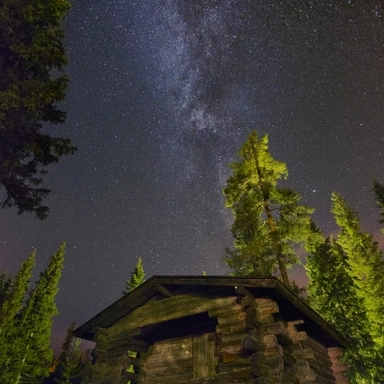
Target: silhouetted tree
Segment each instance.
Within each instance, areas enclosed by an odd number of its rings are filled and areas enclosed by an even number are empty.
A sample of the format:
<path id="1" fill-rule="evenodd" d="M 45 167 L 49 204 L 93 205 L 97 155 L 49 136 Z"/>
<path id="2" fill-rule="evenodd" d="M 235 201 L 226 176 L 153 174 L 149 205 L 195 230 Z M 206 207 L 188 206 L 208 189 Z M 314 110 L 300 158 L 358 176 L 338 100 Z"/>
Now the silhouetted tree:
<path id="1" fill-rule="evenodd" d="M 43 177 L 49 164 L 58 162 L 61 156 L 74 153 L 76 149 L 67 138 L 54 137 L 42 132 L 43 123 L 59 124 L 65 121 L 65 112 L 58 109 L 57 104 L 64 99 L 68 78 L 61 73 L 67 62 L 63 41 L 64 34 L 61 23 L 70 6 L 69 0 L 35 0 L 26 2 L 22 0 L 2 0 L 0 4 L 0 171 L 0 187 L 5 189 L 0 203 L 0 207 L 16 207 L 19 213 L 32 212 L 40 219 L 47 217 L 49 209 L 43 205 L 43 200 L 51 190 L 42 187 Z"/>

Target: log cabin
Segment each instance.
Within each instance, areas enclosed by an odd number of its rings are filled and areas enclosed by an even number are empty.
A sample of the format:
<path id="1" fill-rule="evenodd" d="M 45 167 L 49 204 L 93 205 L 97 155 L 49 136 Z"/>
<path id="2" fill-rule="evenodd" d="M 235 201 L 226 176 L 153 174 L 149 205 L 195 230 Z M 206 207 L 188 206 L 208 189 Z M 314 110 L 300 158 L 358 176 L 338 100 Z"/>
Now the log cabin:
<path id="1" fill-rule="evenodd" d="M 349 342 L 290 290 L 276 278 L 250 278 L 207 276 L 154 276 L 118 300 L 74 331 L 75 337 L 95 341 L 90 376 L 90 384 L 180 384 L 188 383 L 199 384 L 311 384 L 345 384 L 350 382 L 342 375 L 348 368 L 338 359 L 343 355 L 342 350 L 350 347 Z"/>

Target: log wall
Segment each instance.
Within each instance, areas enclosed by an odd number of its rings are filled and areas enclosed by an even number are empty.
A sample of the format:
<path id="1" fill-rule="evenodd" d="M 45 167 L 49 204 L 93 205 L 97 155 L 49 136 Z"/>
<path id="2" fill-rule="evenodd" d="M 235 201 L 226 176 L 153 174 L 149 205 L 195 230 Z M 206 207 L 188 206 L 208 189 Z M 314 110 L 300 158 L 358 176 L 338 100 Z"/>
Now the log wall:
<path id="1" fill-rule="evenodd" d="M 298 330 L 296 326 L 305 322 L 299 319 L 288 323 L 279 318 L 279 306 L 274 300 L 266 298 L 255 298 L 244 288 L 240 287 L 236 289 L 237 296 L 221 298 L 208 298 L 183 295 L 168 298 L 158 302 L 150 302 L 139 308 L 107 330 L 98 328 L 94 353 L 95 363 L 92 367 L 90 384 L 126 384 L 129 379 L 132 384 L 184 384 L 188 383 L 203 384 L 312 384 L 345 384 L 349 382 L 341 375 L 346 366 L 341 366 L 338 359 L 340 354 L 338 349 L 329 352 L 326 348 L 303 332 Z M 148 346 L 140 333 L 141 327 L 204 312 L 208 312 L 209 317 L 217 319 L 217 324 L 210 332 L 200 335 L 189 335 L 176 339 L 158 341 Z M 133 358 L 128 356 L 127 350 L 137 352 L 137 357 Z M 133 367 L 134 372 L 127 373 L 128 367 Z"/>

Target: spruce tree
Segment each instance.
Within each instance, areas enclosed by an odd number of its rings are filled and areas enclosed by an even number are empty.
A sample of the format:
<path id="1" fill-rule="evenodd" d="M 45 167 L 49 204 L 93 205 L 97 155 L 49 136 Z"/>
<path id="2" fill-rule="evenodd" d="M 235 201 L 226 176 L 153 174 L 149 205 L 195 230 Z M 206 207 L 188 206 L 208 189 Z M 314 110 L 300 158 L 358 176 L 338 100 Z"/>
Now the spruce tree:
<path id="1" fill-rule="evenodd" d="M 38 382 L 49 374 L 48 368 L 49 364 L 52 359 L 52 351 L 50 348 L 50 341 L 52 322 L 52 317 L 58 313 L 55 302 L 55 297 L 59 289 L 58 285 L 64 260 L 65 244 L 62 244 L 57 251 L 52 257 L 46 269 L 40 275 L 34 289 L 30 292 L 29 297 L 24 306 L 16 317 L 12 320 L 12 325 L 6 335 L 8 341 L 12 341 L 3 369 L 0 372 L 0 382 L 5 383 L 16 384 L 26 382 Z"/>
<path id="2" fill-rule="evenodd" d="M 384 357 L 382 320 L 383 316 L 383 287 L 384 265 L 382 259 L 382 254 L 372 236 L 362 231 L 357 213 L 340 194 L 333 193 L 331 210 L 341 231 L 336 239 L 330 238 L 313 248 L 307 259 L 306 267 L 310 281 L 308 291 L 310 304 L 328 321 L 336 327 L 345 337 L 351 341 L 352 347 L 345 352 L 345 360 L 348 364 L 349 370 L 347 374 L 352 384 L 375 384 L 384 381 L 384 371 L 382 364 Z"/>
<path id="3" fill-rule="evenodd" d="M 338 244 L 342 247 L 348 258 L 348 269 L 349 275 L 353 278 L 356 285 L 356 295 L 364 301 L 364 305 L 370 324 L 370 332 L 379 347 L 384 350 L 384 326 L 383 322 L 384 314 L 384 263 L 382 260 L 382 253 L 372 235 L 362 231 L 357 213 L 346 201 L 340 194 L 332 193 L 332 211 L 335 217 L 335 221 L 342 230 L 338 237 Z"/>
<path id="4" fill-rule="evenodd" d="M 329 237 L 322 243 L 318 243 L 307 258 L 305 267 L 309 278 L 308 293 L 308 302 L 313 308 L 351 342 L 352 348 L 346 350 L 344 358 L 349 367 L 348 376 L 353 384 L 373 383 L 376 376 L 376 366 L 379 356 L 375 350 L 375 344 L 369 330 L 369 324 L 362 299 L 357 296 L 355 282 L 348 272 L 349 266 L 346 255 L 335 239 Z"/>
<path id="5" fill-rule="evenodd" d="M 145 281 L 145 273 L 143 265 L 143 262 L 141 257 L 139 257 L 137 261 L 136 265 L 132 273 L 129 280 L 127 280 L 126 284 L 126 288 L 122 293 L 122 295 L 125 295 Z"/>
<path id="6" fill-rule="evenodd" d="M 240 160 L 230 165 L 233 174 L 228 180 L 223 192 L 226 197 L 226 207 L 230 208 L 234 216 L 234 220 L 231 231 L 235 239 L 233 250 L 227 249 L 225 261 L 233 269 L 235 275 L 271 276 L 277 265 L 283 281 L 288 286 L 290 284 L 286 267 L 299 262 L 294 249 L 297 244 L 306 242 L 311 231 L 311 223 L 310 216 L 314 210 L 304 205 L 299 205 L 300 195 L 291 189 L 278 187 L 278 182 L 288 176 L 287 168 L 285 163 L 275 160 L 269 152 L 267 135 L 259 138 L 257 132 L 253 130 L 239 152 Z"/>

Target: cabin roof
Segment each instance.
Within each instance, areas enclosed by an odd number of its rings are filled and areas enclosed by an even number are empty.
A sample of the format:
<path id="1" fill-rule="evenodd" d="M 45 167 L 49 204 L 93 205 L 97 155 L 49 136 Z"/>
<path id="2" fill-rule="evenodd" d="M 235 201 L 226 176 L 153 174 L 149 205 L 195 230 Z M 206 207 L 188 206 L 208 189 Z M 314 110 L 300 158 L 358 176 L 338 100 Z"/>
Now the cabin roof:
<path id="1" fill-rule="evenodd" d="M 204 296 L 211 295 L 218 297 L 233 296 L 237 295 L 235 290 L 241 286 L 245 288 L 256 297 L 267 297 L 276 301 L 280 307 L 279 317 L 286 321 L 304 319 L 303 329 L 312 337 L 320 341 L 327 347 L 350 347 L 350 343 L 318 314 L 275 277 L 261 278 L 229 277 L 217 276 L 158 276 L 154 275 L 133 290 L 113 303 L 74 331 L 74 336 L 88 340 L 93 340 L 96 328 L 108 328 L 124 317 L 156 296 L 160 295 L 167 296 L 187 293 Z"/>

